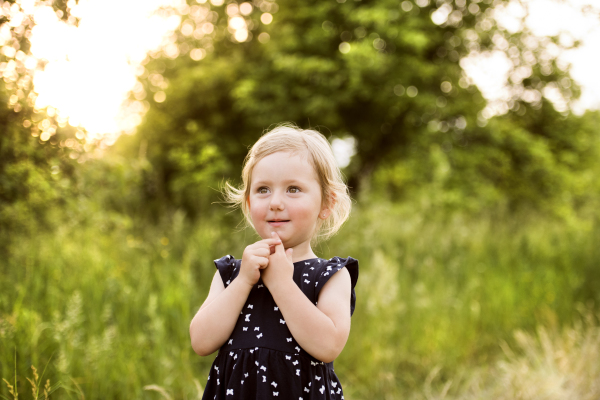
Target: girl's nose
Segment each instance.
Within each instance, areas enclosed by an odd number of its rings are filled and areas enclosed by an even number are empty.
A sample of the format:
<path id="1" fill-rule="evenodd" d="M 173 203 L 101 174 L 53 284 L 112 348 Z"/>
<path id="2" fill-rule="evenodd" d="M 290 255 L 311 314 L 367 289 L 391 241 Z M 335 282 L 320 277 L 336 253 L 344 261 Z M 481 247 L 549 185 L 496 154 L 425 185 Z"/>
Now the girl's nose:
<path id="1" fill-rule="evenodd" d="M 284 205 L 280 195 L 275 192 L 271 198 L 270 205 L 270 210 L 273 211 L 281 211 L 284 209 Z"/>

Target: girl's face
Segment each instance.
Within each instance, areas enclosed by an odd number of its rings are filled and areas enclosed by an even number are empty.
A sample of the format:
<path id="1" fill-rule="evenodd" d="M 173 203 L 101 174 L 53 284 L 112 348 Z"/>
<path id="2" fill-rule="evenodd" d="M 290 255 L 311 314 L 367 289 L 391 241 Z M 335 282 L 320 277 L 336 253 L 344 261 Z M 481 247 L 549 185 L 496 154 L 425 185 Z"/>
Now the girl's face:
<path id="1" fill-rule="evenodd" d="M 321 190 L 316 173 L 304 154 L 293 154 L 289 152 L 276 152 L 265 157 L 256 163 L 252 172 L 250 194 L 248 199 L 251 219 L 256 230 L 262 238 L 270 238 L 273 231 L 277 232 L 283 243 L 285 248 L 301 246 L 298 250 L 303 251 L 310 248 L 310 240 L 316 227 L 318 218 L 326 218 L 329 214 L 329 210 L 322 208 Z"/>

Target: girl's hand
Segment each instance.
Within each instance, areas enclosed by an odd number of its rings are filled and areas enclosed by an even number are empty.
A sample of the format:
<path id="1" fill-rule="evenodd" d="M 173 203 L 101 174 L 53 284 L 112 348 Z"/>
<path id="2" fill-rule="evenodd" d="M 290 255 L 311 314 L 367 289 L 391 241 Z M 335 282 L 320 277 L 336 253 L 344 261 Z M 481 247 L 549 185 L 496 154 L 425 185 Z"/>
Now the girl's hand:
<path id="1" fill-rule="evenodd" d="M 274 238 L 264 239 L 257 242 L 246 247 L 243 253 L 239 275 L 237 279 L 240 279 L 252 287 L 257 283 L 261 276 L 260 270 L 266 268 L 269 264 L 269 255 L 273 252 L 272 247 L 278 244 L 281 244 L 281 240 L 278 238 Z"/>
<path id="2" fill-rule="evenodd" d="M 294 269 L 292 257 L 293 248 L 285 249 L 276 232 L 272 232 L 273 240 L 278 240 L 279 242 L 275 247 L 275 252 L 269 256 L 268 268 L 265 268 L 260 274 L 265 285 L 269 288 L 273 285 L 277 285 L 277 282 L 288 280 L 292 281 Z"/>

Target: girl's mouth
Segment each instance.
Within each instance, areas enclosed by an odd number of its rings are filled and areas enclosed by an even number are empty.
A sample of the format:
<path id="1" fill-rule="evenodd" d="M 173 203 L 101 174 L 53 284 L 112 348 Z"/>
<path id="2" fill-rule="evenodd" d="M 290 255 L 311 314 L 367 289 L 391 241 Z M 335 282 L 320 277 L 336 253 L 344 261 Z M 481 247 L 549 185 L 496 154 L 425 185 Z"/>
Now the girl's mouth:
<path id="1" fill-rule="evenodd" d="M 290 221 L 288 220 L 281 220 L 279 221 L 268 221 L 269 225 L 274 227 L 281 226 Z"/>

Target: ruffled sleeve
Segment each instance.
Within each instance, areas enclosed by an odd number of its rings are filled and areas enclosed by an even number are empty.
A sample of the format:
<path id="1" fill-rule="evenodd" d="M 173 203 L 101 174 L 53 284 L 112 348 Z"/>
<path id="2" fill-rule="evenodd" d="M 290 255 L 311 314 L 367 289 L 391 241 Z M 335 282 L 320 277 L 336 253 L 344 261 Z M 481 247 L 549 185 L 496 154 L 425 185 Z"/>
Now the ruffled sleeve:
<path id="1" fill-rule="evenodd" d="M 238 268 L 236 259 L 230 255 L 227 255 L 219 259 L 214 260 L 215 265 L 220 274 L 220 275 L 225 287 L 227 287 L 235 277 L 238 274 L 235 274 Z"/>
<path id="2" fill-rule="evenodd" d="M 342 268 L 346 267 L 351 276 L 351 307 L 350 311 L 352 316 L 355 309 L 356 300 L 355 287 L 358 279 L 359 269 L 358 260 L 351 257 L 344 258 L 338 257 L 334 257 L 327 261 L 324 265 L 320 266 L 317 275 L 315 285 L 315 295 L 317 300 L 321 290 L 329 279 Z"/>

